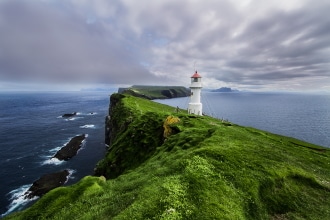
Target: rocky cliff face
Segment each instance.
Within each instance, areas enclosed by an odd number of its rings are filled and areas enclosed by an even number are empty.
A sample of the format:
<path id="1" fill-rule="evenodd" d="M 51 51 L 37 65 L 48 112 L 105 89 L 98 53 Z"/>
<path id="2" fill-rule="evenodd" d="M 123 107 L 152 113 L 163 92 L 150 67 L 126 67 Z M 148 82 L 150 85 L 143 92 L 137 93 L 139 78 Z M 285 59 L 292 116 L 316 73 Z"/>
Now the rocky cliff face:
<path id="1" fill-rule="evenodd" d="M 125 95 L 119 94 L 113 94 L 110 98 L 109 114 L 106 118 L 105 135 L 105 141 L 109 148 L 106 158 L 99 162 L 95 170 L 95 175 L 102 175 L 108 178 L 115 178 L 126 170 L 136 167 L 148 158 L 155 150 L 159 146 L 163 143 L 163 132 L 162 125 L 164 120 L 161 116 L 154 112 L 149 112 L 142 115 L 136 120 L 136 115 L 129 108 L 125 107 L 121 100 L 125 97 Z M 127 147 L 122 148 L 123 144 Z"/>
<path id="2" fill-rule="evenodd" d="M 121 111 L 122 105 L 119 101 L 125 96 L 120 94 L 115 94 L 111 96 L 110 97 L 110 102 L 109 107 L 108 116 L 106 116 L 105 125 L 105 143 L 110 147 L 112 143 L 111 140 L 114 140 L 118 132 L 121 132 L 124 128 L 125 130 L 125 123 L 122 124 L 119 122 L 121 117 L 117 117 L 118 113 L 116 110 L 117 108 L 120 112 L 125 113 L 125 111 Z M 117 118 L 117 120 L 114 119 Z"/>

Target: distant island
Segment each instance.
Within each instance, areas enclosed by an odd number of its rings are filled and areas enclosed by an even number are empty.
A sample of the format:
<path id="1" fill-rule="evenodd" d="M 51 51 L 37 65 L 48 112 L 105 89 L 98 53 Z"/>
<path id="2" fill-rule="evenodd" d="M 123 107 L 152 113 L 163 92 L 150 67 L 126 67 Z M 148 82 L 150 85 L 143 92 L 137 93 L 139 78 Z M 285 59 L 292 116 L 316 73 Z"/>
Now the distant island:
<path id="1" fill-rule="evenodd" d="M 212 92 L 239 92 L 239 90 L 228 88 L 230 87 L 221 87 L 221 88 L 213 90 L 210 91 Z"/>

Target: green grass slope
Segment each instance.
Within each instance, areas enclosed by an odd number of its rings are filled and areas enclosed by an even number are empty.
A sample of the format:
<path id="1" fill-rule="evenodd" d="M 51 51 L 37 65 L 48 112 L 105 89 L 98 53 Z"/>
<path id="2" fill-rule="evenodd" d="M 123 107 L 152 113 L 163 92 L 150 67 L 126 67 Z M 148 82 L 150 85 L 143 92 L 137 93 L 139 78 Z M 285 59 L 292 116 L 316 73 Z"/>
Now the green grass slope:
<path id="1" fill-rule="evenodd" d="M 183 110 L 177 113 L 174 108 L 143 99 L 125 95 L 116 94 L 111 97 L 116 103 L 112 105 L 110 123 L 116 130 L 108 154 L 98 165 L 96 171 L 101 177 L 87 176 L 75 185 L 54 189 L 44 196 L 31 207 L 21 212 L 10 215 L 5 219 L 199 219 L 271 219 L 275 220 L 294 219 L 330 219 L 330 154 L 328 149 L 290 138 L 247 127 L 240 126 L 205 116 L 201 117 L 186 114 Z M 176 124 L 168 120 L 165 127 L 167 138 L 164 138 L 164 121 L 171 115 L 180 119 Z"/>
<path id="2" fill-rule="evenodd" d="M 134 95 L 132 96 L 140 97 L 148 99 L 163 99 L 181 97 L 185 97 L 190 95 L 190 89 L 187 88 L 182 86 L 152 86 L 138 85 L 134 85 L 131 87 L 123 90 L 122 93 L 127 94 Z"/>

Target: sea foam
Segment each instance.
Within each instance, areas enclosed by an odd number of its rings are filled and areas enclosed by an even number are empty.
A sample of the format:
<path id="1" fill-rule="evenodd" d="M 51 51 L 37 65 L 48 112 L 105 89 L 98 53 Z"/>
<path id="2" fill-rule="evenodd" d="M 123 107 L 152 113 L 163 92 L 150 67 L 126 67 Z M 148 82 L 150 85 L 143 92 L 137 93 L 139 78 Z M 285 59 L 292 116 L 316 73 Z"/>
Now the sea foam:
<path id="1" fill-rule="evenodd" d="M 9 214 L 14 211 L 19 210 L 20 210 L 29 202 L 37 199 L 40 197 L 36 197 L 36 196 L 30 199 L 25 198 L 25 196 L 32 184 L 27 184 L 29 185 L 24 185 L 17 189 L 13 190 L 7 194 L 10 195 L 10 199 L 11 203 L 9 204 L 8 209 L 4 214 L 1 214 L 1 217 L 3 217 Z"/>
<path id="2" fill-rule="evenodd" d="M 84 113 L 78 112 L 77 115 L 82 115 L 86 116 L 97 115 L 97 112 L 92 112 Z"/>
<path id="3" fill-rule="evenodd" d="M 51 149 L 47 152 L 54 153 L 55 153 L 63 147 L 57 147 L 52 149 Z M 64 144 L 63 146 L 65 146 Z"/>
<path id="4" fill-rule="evenodd" d="M 83 118 L 85 117 L 72 117 L 64 119 L 66 121 L 72 121 Z"/>
<path id="5" fill-rule="evenodd" d="M 68 175 L 66 180 L 64 184 L 66 184 L 67 183 L 69 179 L 73 179 L 76 178 L 72 175 L 78 171 L 72 169 L 68 169 L 69 173 L 69 175 Z"/>
<path id="6" fill-rule="evenodd" d="M 57 158 L 52 157 L 42 162 L 42 165 L 59 165 L 63 163 L 64 162 L 66 161 L 62 160 L 62 161 L 57 159 Z"/>
<path id="7" fill-rule="evenodd" d="M 95 125 L 91 124 L 87 124 L 79 127 L 82 128 L 87 128 L 94 129 L 97 127 Z"/>
<path id="8" fill-rule="evenodd" d="M 39 198 L 40 197 L 36 196 L 30 199 L 28 199 L 24 196 L 26 196 L 29 189 L 32 185 L 33 184 L 26 184 L 28 185 L 24 185 L 17 189 L 13 190 L 6 195 L 9 195 L 10 197 L 9 201 L 10 200 L 11 201 L 7 208 L 9 209 L 4 213 L 0 215 L 0 217 L 3 217 L 15 211 L 21 210 L 28 202 L 33 201 Z M 72 169 L 68 169 L 69 173 L 64 184 L 66 184 L 67 183 L 69 179 L 74 179 L 73 174 L 77 172 L 77 171 Z"/>

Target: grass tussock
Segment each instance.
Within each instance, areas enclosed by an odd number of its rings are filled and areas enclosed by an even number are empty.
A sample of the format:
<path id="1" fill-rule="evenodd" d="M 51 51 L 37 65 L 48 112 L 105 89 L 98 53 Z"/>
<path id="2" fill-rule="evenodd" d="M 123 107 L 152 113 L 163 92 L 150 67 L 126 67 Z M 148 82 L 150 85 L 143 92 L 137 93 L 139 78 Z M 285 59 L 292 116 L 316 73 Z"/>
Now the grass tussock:
<path id="1" fill-rule="evenodd" d="M 78 183 L 69 187 L 60 187 L 48 193 L 31 207 L 21 212 L 8 216 L 9 219 L 199 219 L 330 219 L 330 154 L 328 149 L 317 146 L 294 139 L 251 128 L 240 126 L 205 116 L 201 117 L 193 117 L 184 113 L 175 113 L 174 108 L 131 96 L 120 95 L 112 111 L 112 125 L 118 129 L 114 136 L 108 154 L 97 166 L 98 174 L 107 177 L 85 177 Z M 170 128 L 176 130 L 164 140 L 163 126 L 166 118 L 171 115 L 180 119 Z"/>

